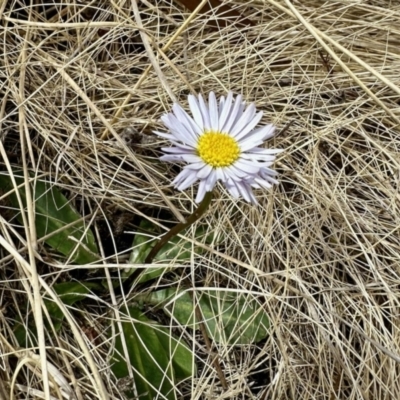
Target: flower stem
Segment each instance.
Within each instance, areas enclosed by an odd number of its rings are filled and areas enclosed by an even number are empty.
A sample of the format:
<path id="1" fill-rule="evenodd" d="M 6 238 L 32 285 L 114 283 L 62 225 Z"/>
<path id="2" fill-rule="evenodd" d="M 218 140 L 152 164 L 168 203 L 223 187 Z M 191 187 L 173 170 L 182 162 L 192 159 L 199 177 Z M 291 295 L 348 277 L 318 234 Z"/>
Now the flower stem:
<path id="1" fill-rule="evenodd" d="M 147 264 L 152 262 L 157 254 L 161 249 L 171 238 L 179 233 L 183 230 L 191 225 L 201 217 L 205 213 L 209 206 L 211 202 L 213 196 L 212 192 L 207 192 L 204 198 L 201 202 L 197 208 L 187 219 L 184 223 L 179 223 L 170 229 L 159 241 L 152 249 L 145 259 L 144 263 Z M 131 290 L 131 286 L 139 277 L 143 271 L 142 269 L 136 269 L 122 284 L 121 292 L 123 291 L 126 293 Z M 153 281 L 158 278 L 154 278 L 147 281 L 140 285 L 141 289 L 143 289 L 151 285 Z"/>
<path id="2" fill-rule="evenodd" d="M 178 234 L 183 230 L 190 226 L 195 222 L 202 217 L 207 210 L 211 202 L 213 196 L 213 192 L 207 192 L 197 208 L 195 210 L 187 219 L 185 222 L 177 224 L 168 231 L 159 241 L 152 249 L 145 259 L 145 264 L 151 263 L 155 257 L 164 245 L 169 242 L 170 239 Z"/>

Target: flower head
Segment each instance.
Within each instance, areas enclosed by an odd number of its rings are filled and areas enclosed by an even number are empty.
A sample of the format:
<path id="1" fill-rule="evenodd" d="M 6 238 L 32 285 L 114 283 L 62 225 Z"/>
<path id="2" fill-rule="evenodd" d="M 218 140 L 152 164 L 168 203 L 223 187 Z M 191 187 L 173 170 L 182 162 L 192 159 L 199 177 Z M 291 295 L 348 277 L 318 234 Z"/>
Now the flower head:
<path id="1" fill-rule="evenodd" d="M 161 149 L 167 154 L 162 156 L 161 160 L 172 162 L 183 162 L 188 163 L 174 180 L 175 187 L 181 192 L 199 180 L 199 187 L 195 202 L 201 202 L 206 192 L 212 191 L 217 181 L 221 181 L 234 198 L 242 197 L 247 201 L 256 205 L 257 201 L 252 191 L 252 187 L 259 188 L 269 188 L 275 183 L 279 183 L 273 178 L 277 173 L 269 168 L 275 160 L 275 156 L 283 150 L 277 149 L 266 149 L 259 147 L 265 140 L 272 137 L 275 129 L 273 125 L 268 125 L 255 129 L 262 116 L 262 112 L 256 113 L 255 104 L 250 104 L 247 108 L 240 94 L 234 99 L 232 92 L 228 93 L 227 97 L 222 96 L 218 103 L 215 94 L 210 92 L 208 105 L 200 94 L 197 98 L 190 94 L 188 98 L 192 117 L 185 112 L 179 104 L 175 103 L 171 112 L 160 117 L 170 133 L 154 132 L 159 136 L 169 139 L 175 147 L 170 147 Z"/>

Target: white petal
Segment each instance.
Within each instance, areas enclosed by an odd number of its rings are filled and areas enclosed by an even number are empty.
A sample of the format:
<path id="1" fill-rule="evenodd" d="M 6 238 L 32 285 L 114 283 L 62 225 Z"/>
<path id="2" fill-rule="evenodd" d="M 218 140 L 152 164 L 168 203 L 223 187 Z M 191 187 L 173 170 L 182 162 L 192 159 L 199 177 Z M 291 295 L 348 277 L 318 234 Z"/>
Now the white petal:
<path id="1" fill-rule="evenodd" d="M 240 118 L 231 129 L 231 135 L 235 137 L 249 122 L 253 120 L 253 118 L 255 115 L 255 111 L 256 109 L 254 104 L 252 102 L 247 108 Z"/>
<path id="2" fill-rule="evenodd" d="M 225 181 L 233 180 L 231 181 L 239 182 L 243 180 L 243 178 L 235 174 L 230 171 L 225 170 L 226 175 L 227 179 L 226 177 Z"/>
<path id="3" fill-rule="evenodd" d="M 202 96 L 200 94 L 199 97 L 199 105 L 201 113 L 203 120 L 204 130 L 210 130 L 211 127 L 210 118 L 207 106 Z"/>
<path id="4" fill-rule="evenodd" d="M 201 129 L 199 127 L 193 120 L 183 109 L 179 104 L 175 103 L 173 106 L 173 110 L 175 114 L 178 119 L 187 129 L 189 131 L 193 133 L 195 139 L 197 140 L 198 135 L 201 133 Z"/>
<path id="5" fill-rule="evenodd" d="M 257 205 L 258 203 L 258 202 L 255 196 L 254 195 L 253 190 L 252 192 L 251 188 L 249 188 L 249 192 L 248 192 L 250 196 L 251 201 L 250 201 L 252 205 Z"/>
<path id="6" fill-rule="evenodd" d="M 188 96 L 189 106 L 191 111 L 194 118 L 194 120 L 200 129 L 201 130 L 205 129 L 204 128 L 203 120 L 201 112 L 199 106 L 198 102 L 195 96 L 191 95 Z"/>
<path id="7" fill-rule="evenodd" d="M 269 170 L 270 169 L 265 167 L 269 167 L 273 165 L 274 161 L 270 161 L 266 162 L 264 161 L 261 163 L 259 164 L 261 165 L 263 169 L 265 169 Z"/>
<path id="8" fill-rule="evenodd" d="M 163 155 L 160 159 L 161 161 L 172 162 L 179 162 L 184 161 L 184 158 L 183 160 L 182 155 Z"/>
<path id="9" fill-rule="evenodd" d="M 162 116 L 161 118 L 163 122 L 169 129 L 175 138 L 185 143 L 195 146 L 197 145 L 197 135 L 193 132 L 189 132 L 183 124 L 178 120 L 174 114 L 170 113 Z"/>
<path id="10" fill-rule="evenodd" d="M 242 153 L 240 157 L 244 160 L 250 161 L 254 163 L 256 163 L 258 160 L 263 161 L 274 161 L 276 157 L 273 155 L 260 155 L 249 152 L 247 153 Z"/>
<path id="11" fill-rule="evenodd" d="M 221 96 L 219 102 L 219 118 L 220 118 L 225 102 L 225 97 L 223 96 Z"/>
<path id="12" fill-rule="evenodd" d="M 205 195 L 206 191 L 205 189 L 205 185 L 206 181 L 205 180 L 201 180 L 199 185 L 197 195 L 195 201 L 196 203 L 200 203 L 203 199 Z"/>
<path id="13" fill-rule="evenodd" d="M 177 186 L 175 187 L 180 191 L 182 191 L 186 189 L 192 185 L 198 180 L 195 174 L 193 173 L 189 175 Z"/>
<path id="14" fill-rule="evenodd" d="M 202 168 L 206 165 L 203 160 L 202 162 L 201 160 L 201 162 L 190 164 L 184 167 L 191 170 L 198 170 Z"/>
<path id="15" fill-rule="evenodd" d="M 212 191 L 216 183 L 217 178 L 217 174 L 215 169 L 213 169 L 206 179 L 206 183 L 205 190 L 208 192 Z"/>
<path id="16" fill-rule="evenodd" d="M 244 141 L 239 142 L 239 147 L 240 145 L 241 152 L 245 152 L 251 149 L 255 148 L 263 143 L 263 141 L 260 141 L 254 138 L 249 135 L 249 137 Z"/>
<path id="17" fill-rule="evenodd" d="M 172 122 L 171 122 L 169 118 L 171 114 L 172 113 L 166 113 L 168 114 L 163 114 L 160 118 L 161 120 L 164 124 L 169 130 L 175 129 L 175 127 Z"/>
<path id="18" fill-rule="evenodd" d="M 278 154 L 284 151 L 284 149 L 269 149 L 256 147 L 250 151 L 254 154 L 260 154 L 265 155 Z"/>
<path id="19" fill-rule="evenodd" d="M 259 178 L 255 178 L 255 182 L 259 185 L 266 189 L 270 189 L 272 186 L 273 185 L 268 182 L 264 180 Z"/>
<path id="20" fill-rule="evenodd" d="M 258 128 L 249 134 L 250 137 L 250 135 L 253 137 L 259 139 L 257 140 L 262 140 L 264 141 L 274 136 L 275 130 L 275 126 L 271 124 Z"/>
<path id="21" fill-rule="evenodd" d="M 202 159 L 198 156 L 194 154 L 188 154 L 186 153 L 181 155 L 182 160 L 183 160 L 188 163 L 197 163 L 202 162 Z"/>
<path id="22" fill-rule="evenodd" d="M 233 125 L 234 127 L 239 120 L 243 114 L 244 110 L 246 106 L 246 104 L 245 102 L 241 102 L 241 105 L 240 103 L 239 108 Z"/>
<path id="23" fill-rule="evenodd" d="M 216 174 L 217 180 L 221 180 L 222 181 L 226 180 L 225 177 L 224 172 L 223 174 L 223 169 L 221 168 L 216 168 Z"/>
<path id="24" fill-rule="evenodd" d="M 187 149 L 183 147 L 179 146 L 175 147 L 161 148 L 161 150 L 167 153 L 176 154 L 195 154 L 195 151 L 191 148 Z"/>
<path id="25" fill-rule="evenodd" d="M 187 169 L 183 169 L 175 178 L 172 182 L 175 186 L 177 186 L 186 179 L 187 179 L 188 176 L 190 176 L 194 175 L 193 171 L 191 171 Z"/>
<path id="26" fill-rule="evenodd" d="M 171 140 L 175 139 L 173 135 L 161 132 L 155 131 L 152 132 L 158 136 L 165 138 L 169 140 Z"/>
<path id="27" fill-rule="evenodd" d="M 240 180 L 248 176 L 248 174 L 237 168 L 233 165 L 230 166 L 225 168 L 228 175 L 233 177 L 233 176 L 240 179 Z"/>
<path id="28" fill-rule="evenodd" d="M 197 172 L 197 177 L 200 179 L 206 179 L 208 177 L 212 170 L 213 169 L 211 165 L 205 164 L 204 167 Z"/>
<path id="29" fill-rule="evenodd" d="M 262 176 L 266 175 L 270 176 L 274 176 L 278 175 L 278 172 L 269 168 L 263 167 L 260 171 L 260 175 Z"/>
<path id="30" fill-rule="evenodd" d="M 223 169 L 228 181 L 231 180 L 238 182 L 241 181 L 251 178 L 251 180 L 254 174 L 250 174 L 247 172 L 237 168 L 235 165 L 230 165 L 232 166 L 226 167 Z"/>
<path id="31" fill-rule="evenodd" d="M 267 162 L 262 162 L 262 166 L 263 168 L 272 166 L 274 162 L 275 161 L 269 161 Z M 270 168 L 265 168 L 268 169 Z"/>
<path id="32" fill-rule="evenodd" d="M 243 182 L 238 182 L 237 184 L 239 191 L 242 195 L 245 200 L 250 203 L 254 205 L 255 205 L 258 203 L 252 191 L 250 186 L 247 183 Z"/>
<path id="33" fill-rule="evenodd" d="M 229 132 L 237 117 L 240 113 L 240 109 L 242 104 L 242 99 L 241 95 L 238 95 L 233 106 L 233 107 L 230 112 L 226 118 L 226 120 L 222 128 L 221 129 L 222 132 Z"/>
<path id="34" fill-rule="evenodd" d="M 263 179 L 272 184 L 279 184 L 279 182 L 271 176 L 265 173 L 261 173 L 260 175 Z"/>
<path id="35" fill-rule="evenodd" d="M 249 193 L 249 189 L 245 184 L 244 182 L 237 182 L 235 183 L 239 191 L 242 196 L 247 202 L 251 202 L 251 199 Z"/>
<path id="36" fill-rule="evenodd" d="M 263 114 L 261 110 L 240 130 L 235 134 L 232 130 L 232 135 L 239 141 L 247 135 L 258 123 L 261 119 Z M 236 131 L 236 127 L 235 125 L 235 129 Z"/>
<path id="37" fill-rule="evenodd" d="M 182 142 L 177 142 L 175 136 L 173 141 L 172 139 L 171 142 L 171 143 L 177 147 L 187 150 L 187 152 L 194 152 L 195 150 L 195 146 L 184 144 L 180 143 Z"/>
<path id="38" fill-rule="evenodd" d="M 219 119 L 219 129 L 221 132 L 223 128 L 226 121 L 229 116 L 231 109 L 232 105 L 233 93 L 229 91 L 226 101 L 224 101 L 224 103 L 220 105 L 220 110 L 221 108 Z"/>
<path id="39" fill-rule="evenodd" d="M 229 181 L 225 183 L 225 187 L 234 198 L 237 199 L 240 197 L 240 193 L 239 193 L 238 189 L 233 181 Z"/>
<path id="40" fill-rule="evenodd" d="M 211 125 L 211 129 L 214 131 L 218 131 L 218 119 L 219 121 L 218 114 L 218 106 L 216 98 L 215 93 L 211 91 L 209 95 L 209 112 Z"/>
<path id="41" fill-rule="evenodd" d="M 245 172 L 249 174 L 256 174 L 259 172 L 260 168 L 260 167 L 257 163 L 240 158 L 234 165 L 234 166 L 240 170 Z"/>
<path id="42" fill-rule="evenodd" d="M 184 135 L 183 136 L 181 131 L 180 133 L 179 130 L 176 125 L 174 126 L 173 127 L 169 117 L 170 119 L 169 114 L 168 114 L 161 116 L 161 119 L 164 124 L 168 129 L 174 138 L 170 140 L 178 140 L 178 141 L 186 143 Z"/>

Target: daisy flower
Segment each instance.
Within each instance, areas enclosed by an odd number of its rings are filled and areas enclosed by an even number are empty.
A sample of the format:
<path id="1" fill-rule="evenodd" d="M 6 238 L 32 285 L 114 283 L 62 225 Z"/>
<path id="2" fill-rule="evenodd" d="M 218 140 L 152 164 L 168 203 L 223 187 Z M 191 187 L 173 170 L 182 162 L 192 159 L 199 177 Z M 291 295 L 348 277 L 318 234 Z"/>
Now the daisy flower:
<path id="1" fill-rule="evenodd" d="M 246 105 L 239 94 L 235 99 L 232 92 L 228 93 L 227 97 L 222 96 L 218 103 L 214 92 L 210 92 L 208 105 L 200 94 L 197 98 L 192 95 L 187 96 L 192 116 L 185 112 L 179 104 L 175 103 L 171 112 L 162 116 L 161 120 L 168 129 L 169 133 L 157 132 L 153 133 L 169 140 L 175 147 L 161 148 L 166 154 L 162 156 L 161 160 L 171 162 L 183 162 L 187 164 L 172 182 L 178 190 L 183 191 L 199 180 L 199 185 L 196 202 L 201 202 L 207 192 L 211 192 L 217 181 L 221 181 L 231 195 L 235 198 L 243 197 L 247 202 L 258 204 L 251 188 L 270 188 L 273 184 L 278 183 L 274 177 L 278 174 L 270 168 L 281 149 L 266 149 L 259 146 L 267 139 L 271 138 L 274 134 L 275 127 L 271 124 L 254 129 L 262 118 L 262 112 L 256 112 L 255 104 Z"/>

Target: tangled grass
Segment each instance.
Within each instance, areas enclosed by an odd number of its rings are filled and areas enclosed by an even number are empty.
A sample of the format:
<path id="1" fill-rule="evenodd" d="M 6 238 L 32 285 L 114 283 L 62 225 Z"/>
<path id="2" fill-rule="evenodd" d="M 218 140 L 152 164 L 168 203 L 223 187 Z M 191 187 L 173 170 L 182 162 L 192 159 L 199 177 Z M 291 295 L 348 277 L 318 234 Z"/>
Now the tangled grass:
<path id="1" fill-rule="evenodd" d="M 400 63 L 400 8 L 396 1 L 370 0 L 294 1 L 284 0 L 226 1 L 229 6 L 254 23 L 246 27 L 233 23 L 214 25 L 224 18 L 211 13 L 191 12 L 172 1 L 99 1 L 32 4 L 16 0 L 1 3 L 0 125 L 1 171 L 10 166 L 23 166 L 57 185 L 86 219 L 98 238 L 104 260 L 96 266 L 80 266 L 64 263 L 41 242 L 36 243 L 29 217 L 23 231 L 16 228 L 7 208 L 7 193 L 0 192 L 1 211 L 0 286 L 2 307 L 0 311 L 0 395 L 2 399 L 60 398 L 70 391 L 76 399 L 123 399 L 123 386 L 110 372 L 110 357 L 114 341 L 103 333 L 110 320 L 119 320 L 119 306 L 129 301 L 129 293 L 116 296 L 111 285 L 108 299 L 94 295 L 88 304 L 70 309 L 66 323 L 56 337 L 40 321 L 47 320 L 40 293 L 49 297 L 55 282 L 89 279 L 92 273 L 110 278 L 110 272 L 125 267 L 137 219 L 145 217 L 164 225 L 165 214 L 179 221 L 192 211 L 195 192 L 177 193 L 170 184 L 178 169 L 157 161 L 162 143 L 151 134 L 153 129 L 160 129 L 159 118 L 177 99 L 187 109 L 186 95 L 191 92 L 242 93 L 245 99 L 264 111 L 263 123 L 273 122 L 281 129 L 291 122 L 291 126 L 269 144 L 286 150 L 276 164 L 281 183 L 271 191 L 257 191 L 258 207 L 234 201 L 220 188 L 212 211 L 200 222 L 219 235 L 221 242 L 200 255 L 193 253 L 189 271 L 177 268 L 175 285 L 188 278 L 194 287 L 231 288 L 258 300 L 271 320 L 270 334 L 264 342 L 245 346 L 214 345 L 207 351 L 200 334 L 175 325 L 198 355 L 199 371 L 192 381 L 178 385 L 184 399 L 400 399 L 400 243 L 399 239 Z M 16 317 L 26 320 L 19 310 L 22 305 L 35 314 L 40 347 L 20 348 L 14 333 Z M 40 370 L 46 356 L 49 375 Z M 194 242 L 193 229 L 184 236 Z M 212 362 L 218 353 L 219 369 Z M 51 391 L 45 390 L 49 378 Z"/>

